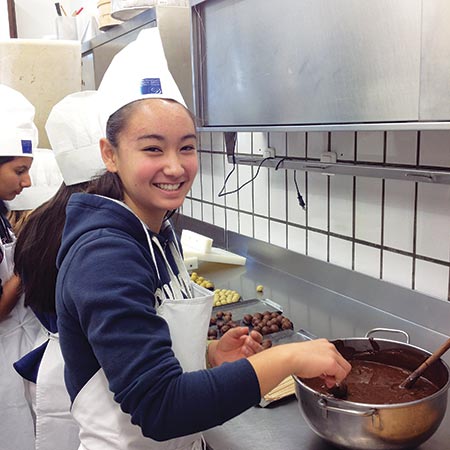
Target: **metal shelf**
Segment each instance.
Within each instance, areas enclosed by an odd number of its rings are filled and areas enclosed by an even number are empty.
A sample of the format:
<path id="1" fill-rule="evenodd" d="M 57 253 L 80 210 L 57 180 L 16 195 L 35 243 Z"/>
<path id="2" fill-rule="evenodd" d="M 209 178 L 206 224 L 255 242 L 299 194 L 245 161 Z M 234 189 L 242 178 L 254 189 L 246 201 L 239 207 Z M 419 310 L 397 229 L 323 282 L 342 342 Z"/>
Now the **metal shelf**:
<path id="1" fill-rule="evenodd" d="M 346 123 L 332 124 L 328 123 L 322 124 L 302 124 L 280 125 L 269 125 L 265 126 L 259 125 L 219 126 L 213 126 L 203 125 L 198 127 L 198 131 L 211 132 L 320 132 L 324 131 L 328 132 L 357 131 L 419 131 L 442 130 L 450 130 L 450 121 L 442 121 L 422 121 L 400 122 L 384 122 L 362 123 Z"/>

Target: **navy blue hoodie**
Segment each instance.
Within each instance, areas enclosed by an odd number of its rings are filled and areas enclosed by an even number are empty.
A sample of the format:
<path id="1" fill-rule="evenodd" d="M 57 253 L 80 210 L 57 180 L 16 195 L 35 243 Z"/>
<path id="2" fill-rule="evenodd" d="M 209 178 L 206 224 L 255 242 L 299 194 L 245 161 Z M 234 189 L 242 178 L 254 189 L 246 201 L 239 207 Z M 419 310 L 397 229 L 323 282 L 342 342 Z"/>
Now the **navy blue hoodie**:
<path id="1" fill-rule="evenodd" d="M 145 436 L 161 441 L 201 431 L 219 425 L 261 401 L 259 383 L 251 365 L 245 358 L 213 369 L 184 373 L 171 348 L 171 339 L 167 324 L 155 311 L 155 291 L 168 281 L 167 267 L 155 245 L 155 255 L 161 279 L 157 275 L 142 224 L 129 210 L 109 199 L 90 194 L 73 194 L 67 207 L 67 218 L 57 262 L 59 270 L 56 291 L 57 314 L 61 348 L 65 361 L 65 380 L 72 401 L 93 375 L 102 367 L 109 382 L 109 387 L 122 410 L 130 414 L 132 423 L 140 426 Z M 174 235 L 169 226 L 157 236 L 172 267 L 173 259 L 167 245 Z M 187 316 L 185 326 L 195 326 Z"/>

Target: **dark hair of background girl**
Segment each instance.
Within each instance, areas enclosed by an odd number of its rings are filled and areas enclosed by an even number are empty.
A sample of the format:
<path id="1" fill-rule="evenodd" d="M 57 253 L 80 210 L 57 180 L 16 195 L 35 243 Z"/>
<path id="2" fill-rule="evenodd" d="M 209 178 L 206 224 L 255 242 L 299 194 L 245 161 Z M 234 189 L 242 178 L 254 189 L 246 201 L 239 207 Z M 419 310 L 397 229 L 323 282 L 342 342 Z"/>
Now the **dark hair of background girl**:
<path id="1" fill-rule="evenodd" d="M 22 227 L 17 240 L 14 257 L 15 271 L 22 279 L 22 283 L 25 296 L 25 305 L 30 306 L 37 312 L 55 312 L 55 289 L 57 273 L 56 264 L 56 258 L 60 245 L 66 217 L 66 207 L 70 197 L 73 193 L 86 191 L 88 181 L 71 186 L 67 186 L 63 183 L 54 197 L 34 210 Z"/>

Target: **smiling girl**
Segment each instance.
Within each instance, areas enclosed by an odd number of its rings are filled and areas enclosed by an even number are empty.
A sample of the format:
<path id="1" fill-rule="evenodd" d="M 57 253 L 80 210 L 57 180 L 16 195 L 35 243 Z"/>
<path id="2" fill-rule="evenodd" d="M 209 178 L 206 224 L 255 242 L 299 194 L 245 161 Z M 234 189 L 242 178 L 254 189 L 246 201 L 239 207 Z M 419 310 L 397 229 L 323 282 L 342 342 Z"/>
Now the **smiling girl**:
<path id="1" fill-rule="evenodd" d="M 321 340 L 300 344 L 290 344 L 262 351 L 260 334 L 245 327 L 232 328 L 208 348 L 205 359 L 206 342 L 213 297 L 196 291 L 183 262 L 182 251 L 169 219 L 172 212 L 181 206 L 197 172 L 197 139 L 194 121 L 167 69 L 158 30 L 154 28 L 142 31 L 137 39 L 116 56 L 105 75 L 100 88 L 106 125 L 106 137 L 100 140 L 101 152 L 108 172 L 91 185 L 90 193 L 73 195 L 68 205 L 66 224 L 58 259 L 59 268 L 56 293 L 60 343 L 66 366 L 66 383 L 72 402 L 72 413 L 80 427 L 81 450 L 141 450 L 145 449 L 198 450 L 206 448 L 200 431 L 219 425 L 258 403 L 263 395 L 292 373 L 311 378 L 327 372 L 331 384 L 344 378 L 351 367 L 328 341 Z"/>

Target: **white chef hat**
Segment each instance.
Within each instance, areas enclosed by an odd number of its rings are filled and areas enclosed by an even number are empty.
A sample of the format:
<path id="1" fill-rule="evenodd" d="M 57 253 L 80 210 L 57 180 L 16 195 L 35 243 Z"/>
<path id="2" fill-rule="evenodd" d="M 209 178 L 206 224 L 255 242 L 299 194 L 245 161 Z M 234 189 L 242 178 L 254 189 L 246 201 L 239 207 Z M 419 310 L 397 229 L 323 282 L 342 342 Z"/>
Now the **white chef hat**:
<path id="1" fill-rule="evenodd" d="M 149 98 L 156 98 L 173 99 L 185 106 L 185 102 L 169 70 L 158 28 L 152 27 L 141 31 L 136 40 L 130 43 L 116 54 L 105 73 L 98 89 L 101 99 L 101 120 L 104 134 L 105 133 L 107 120 L 114 113 L 124 106 L 134 101 Z"/>
<path id="2" fill-rule="evenodd" d="M 99 142 L 102 135 L 98 111 L 98 92 L 89 90 L 70 94 L 64 98 L 52 108 L 45 126 L 50 143 L 55 155 L 57 163 L 62 173 L 64 181 L 67 186 L 89 181 L 94 177 L 105 171 L 105 166 L 101 157 Z"/>
<path id="3" fill-rule="evenodd" d="M 38 139 L 38 130 L 34 123 L 35 108 L 25 97 L 24 95 L 6 85 L 0 84 L 0 156 L 26 156 L 33 157 L 33 149 L 36 147 Z"/>
<path id="4" fill-rule="evenodd" d="M 31 185 L 29 188 L 25 189 L 11 201 L 7 202 L 9 209 L 17 211 L 24 210 L 31 210 L 36 208 L 48 200 L 56 194 L 63 181 L 62 175 L 56 162 L 54 152 L 49 149 L 36 148 L 33 154 L 34 158 L 30 171 Z"/>

